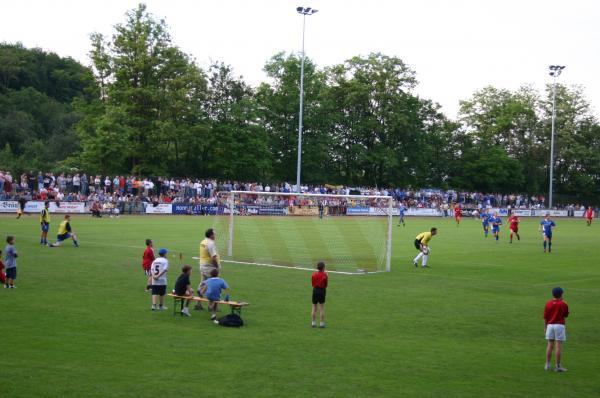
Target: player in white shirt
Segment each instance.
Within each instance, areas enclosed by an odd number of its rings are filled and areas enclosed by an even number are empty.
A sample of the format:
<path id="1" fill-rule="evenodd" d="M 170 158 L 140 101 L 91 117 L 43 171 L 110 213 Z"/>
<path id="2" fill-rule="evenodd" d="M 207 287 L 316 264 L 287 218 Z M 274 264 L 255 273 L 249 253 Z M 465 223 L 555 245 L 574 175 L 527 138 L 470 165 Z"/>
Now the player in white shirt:
<path id="1" fill-rule="evenodd" d="M 164 305 L 164 297 L 166 293 L 167 281 L 167 276 L 169 265 L 168 259 L 166 257 L 168 250 L 163 248 L 159 249 L 159 257 L 154 260 L 151 266 L 152 284 L 152 304 L 151 311 L 162 310 L 168 309 Z M 157 301 L 161 302 L 157 308 Z"/>

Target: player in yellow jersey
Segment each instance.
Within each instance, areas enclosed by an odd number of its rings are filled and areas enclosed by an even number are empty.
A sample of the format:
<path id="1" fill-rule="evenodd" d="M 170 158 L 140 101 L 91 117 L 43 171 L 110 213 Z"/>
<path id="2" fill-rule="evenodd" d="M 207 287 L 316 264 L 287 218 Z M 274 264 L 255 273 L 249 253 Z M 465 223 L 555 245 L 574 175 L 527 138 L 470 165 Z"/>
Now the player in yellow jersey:
<path id="1" fill-rule="evenodd" d="M 201 280 L 197 290 L 200 296 L 202 296 L 201 289 L 205 281 L 211 277 L 211 272 L 214 270 L 220 270 L 220 261 L 215 242 L 215 235 L 214 230 L 211 228 L 205 231 L 205 239 L 201 241 L 199 249 L 199 260 Z M 201 310 L 202 306 L 199 302 L 194 308 L 197 310 Z"/>
<path id="2" fill-rule="evenodd" d="M 415 244 L 415 248 L 419 251 L 419 254 L 413 259 L 413 263 L 416 268 L 418 266 L 418 262 L 422 257 L 422 268 L 427 268 L 428 267 L 427 263 L 430 250 L 429 247 L 429 243 L 433 236 L 437 235 L 437 228 L 433 227 L 430 231 L 423 232 L 416 236 L 414 244 Z"/>
<path id="3" fill-rule="evenodd" d="M 47 235 L 49 230 L 50 224 L 50 223 L 49 201 L 44 202 L 44 208 L 41 212 L 40 215 L 41 233 L 41 237 L 40 244 L 45 245 L 48 243 L 47 240 Z"/>
<path id="4" fill-rule="evenodd" d="M 74 233 L 70 224 L 70 215 L 64 215 L 64 220 L 60 223 L 57 236 L 57 241 L 53 244 L 47 245 L 50 247 L 59 247 L 62 242 L 70 238 L 72 239 L 75 247 L 79 247 L 77 237 Z"/>

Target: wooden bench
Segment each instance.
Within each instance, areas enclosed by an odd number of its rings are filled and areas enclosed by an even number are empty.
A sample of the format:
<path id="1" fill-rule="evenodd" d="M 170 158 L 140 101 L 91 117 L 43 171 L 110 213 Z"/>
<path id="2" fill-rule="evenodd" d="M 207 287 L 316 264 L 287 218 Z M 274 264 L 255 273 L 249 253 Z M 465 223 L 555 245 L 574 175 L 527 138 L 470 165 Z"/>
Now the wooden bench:
<path id="1" fill-rule="evenodd" d="M 167 296 L 173 297 L 174 301 L 173 306 L 173 310 L 174 316 L 177 312 L 177 303 L 180 302 L 180 307 L 179 311 L 183 310 L 185 300 L 188 300 L 196 302 L 205 302 L 207 303 L 212 302 L 206 298 L 202 297 L 194 296 L 180 296 L 173 293 L 168 293 Z M 215 302 L 218 304 L 229 305 L 232 313 L 236 314 L 241 315 L 242 308 L 250 304 L 246 302 L 232 301 L 225 301 L 221 300 Z"/>

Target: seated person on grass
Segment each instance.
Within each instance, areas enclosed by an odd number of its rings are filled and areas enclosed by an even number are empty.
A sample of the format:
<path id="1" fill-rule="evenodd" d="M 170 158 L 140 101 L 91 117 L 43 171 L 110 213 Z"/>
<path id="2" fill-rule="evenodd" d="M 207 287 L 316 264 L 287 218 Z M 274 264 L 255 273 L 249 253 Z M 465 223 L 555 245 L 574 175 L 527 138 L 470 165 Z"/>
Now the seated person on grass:
<path id="1" fill-rule="evenodd" d="M 209 301 L 208 310 L 212 313 L 211 320 L 217 323 L 216 316 L 218 301 L 220 301 L 221 292 L 224 290 L 228 291 L 229 287 L 225 281 L 219 277 L 219 269 L 214 268 L 210 273 L 211 277 L 203 282 L 201 288 L 201 292 Z"/>
<path id="2" fill-rule="evenodd" d="M 180 296 L 193 296 L 193 290 L 190 282 L 190 278 L 192 267 L 188 265 L 182 266 L 182 274 L 178 278 L 175 284 L 175 287 L 173 291 L 175 295 Z M 189 312 L 189 304 L 191 300 L 184 300 L 184 305 L 181 311 L 182 314 L 188 317 L 192 315 Z"/>
<path id="3" fill-rule="evenodd" d="M 101 212 L 101 208 L 99 202 L 95 201 L 94 201 L 91 206 L 90 210 L 92 214 L 92 217 L 96 217 L 100 218 L 102 217 Z"/>

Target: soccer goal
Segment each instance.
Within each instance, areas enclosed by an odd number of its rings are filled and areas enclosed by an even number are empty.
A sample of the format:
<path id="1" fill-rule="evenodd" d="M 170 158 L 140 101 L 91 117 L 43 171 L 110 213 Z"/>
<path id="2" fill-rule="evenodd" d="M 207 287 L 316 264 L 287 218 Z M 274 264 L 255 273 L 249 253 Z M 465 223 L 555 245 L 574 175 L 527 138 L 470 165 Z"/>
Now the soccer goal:
<path id="1" fill-rule="evenodd" d="M 317 262 L 324 261 L 329 272 L 350 273 L 381 272 L 390 271 L 392 246 L 392 220 L 393 198 L 388 196 L 334 195 L 233 191 L 219 193 L 217 197 L 217 212 L 213 224 L 218 234 L 221 248 L 225 248 L 222 261 L 278 267 L 290 267 L 302 269 L 314 269 Z"/>

